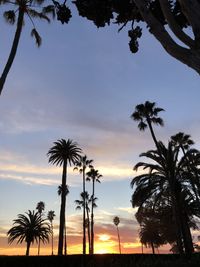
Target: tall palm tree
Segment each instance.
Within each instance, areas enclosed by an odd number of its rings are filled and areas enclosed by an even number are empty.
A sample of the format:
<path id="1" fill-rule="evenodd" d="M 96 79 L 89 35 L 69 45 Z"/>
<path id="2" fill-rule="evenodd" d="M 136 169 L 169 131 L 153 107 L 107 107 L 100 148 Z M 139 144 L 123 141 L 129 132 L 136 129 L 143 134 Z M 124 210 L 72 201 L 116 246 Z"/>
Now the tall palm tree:
<path id="1" fill-rule="evenodd" d="M 51 233 L 52 241 L 51 239 L 52 243 L 52 256 L 53 254 L 53 235 L 54 237 L 53 228 L 53 222 L 54 218 L 56 215 L 55 216 L 55 211 L 51 210 L 50 210 L 47 215 L 47 219 L 50 221 L 51 229 Z"/>
<path id="2" fill-rule="evenodd" d="M 154 124 L 162 126 L 164 125 L 162 118 L 158 117 L 158 113 L 162 111 L 164 111 L 164 109 L 157 107 L 155 102 L 151 102 L 147 101 L 144 104 L 140 104 L 135 107 L 135 111 L 132 113 L 131 118 L 135 121 L 139 121 L 138 128 L 142 131 L 144 131 L 148 126 L 154 142 L 157 148 L 158 148 L 158 142 L 154 132 L 153 127 L 152 125 Z"/>
<path id="3" fill-rule="evenodd" d="M 92 187 L 91 204 L 91 249 L 90 254 L 93 254 L 94 252 L 94 209 L 95 193 L 95 182 L 96 182 L 100 183 L 100 179 L 102 176 L 103 175 L 99 174 L 98 170 L 96 170 L 92 167 L 88 173 L 87 171 L 87 176 L 86 181 L 92 181 Z"/>
<path id="4" fill-rule="evenodd" d="M 156 163 L 151 163 L 139 162 L 134 168 L 136 171 L 139 167 L 143 167 L 143 169 L 149 169 L 149 173 L 147 173 L 137 176 L 132 180 L 131 185 L 132 187 L 136 185 L 136 189 L 132 197 L 132 201 L 133 207 L 137 203 L 142 203 L 138 205 L 143 205 L 149 197 L 156 196 L 157 201 L 162 196 L 164 192 L 169 192 L 172 205 L 171 205 L 173 214 L 176 231 L 176 235 L 177 245 L 181 254 L 183 252 L 182 245 L 182 236 L 184 242 L 186 253 L 190 254 L 193 250 L 191 235 L 188 230 L 188 215 L 186 209 L 185 209 L 183 193 L 187 189 L 189 185 L 187 177 L 186 167 L 187 165 L 185 157 L 179 159 L 178 154 L 177 156 L 178 151 L 173 145 L 170 141 L 167 148 L 159 141 L 159 150 L 152 150 L 142 154 L 139 156 L 144 156 L 154 161 Z M 189 188 L 192 190 L 192 187 Z"/>
<path id="5" fill-rule="evenodd" d="M 88 193 L 87 191 L 80 193 L 80 198 L 79 200 L 75 200 L 76 208 L 78 210 L 79 210 L 85 207 L 86 213 L 86 217 L 88 218 L 85 218 L 85 228 L 89 229 L 88 230 L 88 238 L 89 252 L 90 254 L 91 248 L 91 238 L 90 234 L 91 236 L 90 229 L 90 215 L 89 217 L 90 210 L 89 206 L 91 202 L 91 198 Z M 94 201 L 94 205 L 96 206 L 96 204 Z M 96 198 L 95 199 L 96 201 Z"/>
<path id="6" fill-rule="evenodd" d="M 40 216 L 40 220 L 42 218 L 42 214 L 45 208 L 45 203 L 43 201 L 39 201 L 41 202 L 38 202 L 36 206 L 36 210 L 37 210 Z M 38 246 L 38 256 L 40 253 L 40 241 L 39 239 Z"/>
<path id="7" fill-rule="evenodd" d="M 54 165 L 62 166 L 63 170 L 62 175 L 62 188 L 66 188 L 67 177 L 67 173 L 68 165 L 70 166 L 79 160 L 82 150 L 79 148 L 77 143 L 69 139 L 67 141 L 63 139 L 57 140 L 59 141 L 54 142 L 54 146 L 50 148 L 47 154 L 49 158 L 49 163 L 56 164 Z M 58 255 L 62 255 L 63 253 L 63 239 L 64 237 L 65 219 L 66 195 L 64 190 L 62 190 L 61 193 L 61 200 L 60 217 L 59 236 L 58 251 Z"/>
<path id="8" fill-rule="evenodd" d="M 85 176 L 87 167 L 92 168 L 93 166 L 92 167 L 93 160 L 89 160 L 86 155 L 85 155 L 81 157 L 79 161 L 76 162 L 74 170 L 80 170 L 78 171 L 82 174 L 83 182 L 83 194 L 85 194 Z M 83 196 L 83 254 L 86 254 L 86 228 L 85 224 L 86 220 L 86 212 L 85 199 Z"/>
<path id="9" fill-rule="evenodd" d="M 67 234 L 66 225 L 66 219 L 65 217 L 64 226 L 64 255 L 67 255 L 67 241 L 66 232 Z M 66 197 L 69 193 L 69 188 L 67 184 L 63 191 L 62 186 L 62 184 L 58 186 L 58 190 L 57 192 L 60 197 L 62 192 L 65 194 Z"/>
<path id="10" fill-rule="evenodd" d="M 118 238 L 119 250 L 120 255 L 121 253 L 121 246 L 120 237 L 119 230 L 118 226 L 120 222 L 120 220 L 118 216 L 115 216 L 113 220 L 113 222 L 117 229 Z"/>
<path id="11" fill-rule="evenodd" d="M 21 34 L 25 20 L 25 15 L 29 19 L 33 26 L 33 28 L 31 32 L 31 36 L 35 38 L 38 48 L 41 44 L 42 39 L 37 30 L 34 23 L 35 18 L 39 19 L 43 19 L 50 23 L 50 20 L 48 14 L 52 13 L 54 18 L 55 9 L 54 5 L 44 6 L 45 0 L 12 0 L 14 1 L 6 0 L 0 0 L 0 4 L 11 4 L 13 9 L 4 12 L 4 17 L 7 22 L 14 25 L 17 20 L 15 33 L 8 59 L 6 63 L 0 78 L 0 94 L 1 94 L 5 82 L 12 65 L 15 58 L 18 47 Z"/>
<path id="12" fill-rule="evenodd" d="M 30 209 L 26 214 L 27 215 L 19 214 L 18 213 L 18 218 L 14 220 L 13 227 L 9 230 L 7 234 L 8 236 L 8 242 L 11 243 L 15 240 L 18 239 L 17 243 L 21 243 L 25 241 L 27 245 L 26 250 L 26 255 L 28 256 L 30 251 L 30 247 L 31 243 L 34 243 L 34 241 L 39 242 L 40 239 L 44 243 L 49 242 L 50 227 L 48 223 L 43 219 L 41 220 L 40 214 L 37 212 L 32 211 L 31 213 Z"/>

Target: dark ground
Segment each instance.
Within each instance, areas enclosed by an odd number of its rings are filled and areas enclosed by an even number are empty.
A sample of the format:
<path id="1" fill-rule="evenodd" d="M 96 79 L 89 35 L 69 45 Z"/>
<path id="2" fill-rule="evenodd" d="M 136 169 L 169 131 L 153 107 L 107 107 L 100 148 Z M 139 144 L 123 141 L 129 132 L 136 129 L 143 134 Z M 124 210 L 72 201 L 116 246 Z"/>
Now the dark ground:
<path id="1" fill-rule="evenodd" d="M 55 256 L 0 256 L 0 267 L 200 267 L 200 254 L 196 254 L 192 255 L 191 259 L 177 255 L 167 255 L 135 254 L 103 254 L 101 255 L 86 255 L 85 257 L 82 255 Z"/>

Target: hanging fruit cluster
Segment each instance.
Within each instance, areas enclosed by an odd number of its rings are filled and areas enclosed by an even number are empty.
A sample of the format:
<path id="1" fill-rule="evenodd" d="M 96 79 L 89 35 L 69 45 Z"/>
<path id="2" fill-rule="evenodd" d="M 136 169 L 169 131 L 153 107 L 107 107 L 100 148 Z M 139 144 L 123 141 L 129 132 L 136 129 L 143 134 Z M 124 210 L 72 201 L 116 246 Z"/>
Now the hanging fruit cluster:
<path id="1" fill-rule="evenodd" d="M 129 46 L 132 53 L 136 53 L 137 52 L 139 48 L 138 39 L 139 38 L 142 36 L 142 30 L 138 25 L 137 27 L 133 29 L 128 31 L 128 34 L 131 39 L 129 43 Z"/>
<path id="2" fill-rule="evenodd" d="M 70 9 L 66 6 L 66 0 L 65 0 L 63 4 L 61 4 L 58 2 L 53 0 L 54 5 L 56 10 L 57 18 L 58 21 L 61 21 L 62 24 L 67 23 L 68 23 L 71 17 L 72 17 Z"/>

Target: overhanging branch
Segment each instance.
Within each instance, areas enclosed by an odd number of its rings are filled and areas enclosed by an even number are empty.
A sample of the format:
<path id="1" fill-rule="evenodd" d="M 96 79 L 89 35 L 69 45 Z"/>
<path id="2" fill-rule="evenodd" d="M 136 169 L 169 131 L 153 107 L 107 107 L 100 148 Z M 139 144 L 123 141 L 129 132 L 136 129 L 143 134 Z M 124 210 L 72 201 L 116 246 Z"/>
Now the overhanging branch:
<path id="1" fill-rule="evenodd" d="M 194 40 L 184 32 L 181 28 L 177 23 L 172 13 L 169 2 L 168 0 L 159 0 L 162 11 L 165 18 L 169 26 L 172 31 L 180 41 L 181 41 L 187 46 L 191 48 L 193 48 L 195 45 Z"/>

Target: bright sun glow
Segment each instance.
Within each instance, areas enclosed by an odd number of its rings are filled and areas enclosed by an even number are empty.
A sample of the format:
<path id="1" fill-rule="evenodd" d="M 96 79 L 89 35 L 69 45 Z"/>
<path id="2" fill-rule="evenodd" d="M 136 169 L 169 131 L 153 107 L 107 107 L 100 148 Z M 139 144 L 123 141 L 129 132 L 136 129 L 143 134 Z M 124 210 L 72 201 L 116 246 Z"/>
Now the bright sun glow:
<path id="1" fill-rule="evenodd" d="M 104 254 L 109 253 L 109 251 L 105 249 L 100 249 L 95 252 L 98 254 Z"/>
<path id="2" fill-rule="evenodd" d="M 110 236 L 106 234 L 100 234 L 99 236 L 99 240 L 102 241 L 108 241 L 110 238 Z"/>

